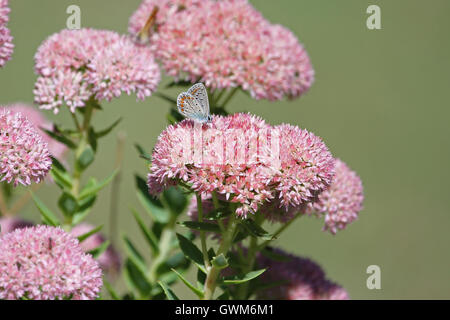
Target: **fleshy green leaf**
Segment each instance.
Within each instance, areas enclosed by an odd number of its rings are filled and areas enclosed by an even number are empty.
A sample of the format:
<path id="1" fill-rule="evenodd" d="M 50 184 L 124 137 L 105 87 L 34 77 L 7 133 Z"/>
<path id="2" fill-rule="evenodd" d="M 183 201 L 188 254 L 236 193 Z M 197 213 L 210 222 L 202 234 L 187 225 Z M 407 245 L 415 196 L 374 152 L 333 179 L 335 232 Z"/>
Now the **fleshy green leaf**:
<path id="1" fill-rule="evenodd" d="M 57 226 L 61 224 L 60 223 L 58 219 L 54 213 L 44 205 L 44 203 L 37 197 L 32 193 L 32 197 L 34 201 L 35 204 L 40 212 L 44 222 L 48 224 L 53 226 Z"/>
<path id="2" fill-rule="evenodd" d="M 84 170 L 94 161 L 95 155 L 93 148 L 89 145 L 86 146 L 86 147 L 77 159 L 76 162 L 77 167 L 82 170 Z"/>
<path id="3" fill-rule="evenodd" d="M 112 124 L 108 127 L 103 130 L 100 131 L 96 133 L 96 137 L 99 138 L 103 137 L 110 133 L 122 120 L 122 118 L 120 118 L 117 120 Z"/>
<path id="4" fill-rule="evenodd" d="M 256 222 L 251 219 L 247 219 L 241 222 L 241 223 L 250 234 L 255 237 L 259 237 L 265 240 L 274 240 L 273 235 L 272 235 L 261 227 Z"/>
<path id="5" fill-rule="evenodd" d="M 81 192 L 78 200 L 82 200 L 94 195 L 103 188 L 110 183 L 118 172 L 118 170 L 115 170 L 112 174 L 101 182 L 94 185 L 89 185 L 84 188 Z"/>
<path id="6" fill-rule="evenodd" d="M 97 258 L 107 250 L 110 244 L 109 240 L 105 240 L 101 245 L 94 249 L 87 252 L 90 254 L 95 258 Z"/>
<path id="7" fill-rule="evenodd" d="M 204 261 L 203 260 L 203 255 L 202 253 L 193 242 L 185 237 L 178 233 L 176 234 L 178 239 L 180 248 L 184 254 L 187 258 L 192 260 L 202 271 L 206 273 L 206 272 L 203 265 Z"/>
<path id="8" fill-rule="evenodd" d="M 136 248 L 131 241 L 127 236 L 123 235 L 123 239 L 125 244 L 125 249 L 128 255 L 128 257 L 142 273 L 144 276 L 146 273 L 146 264 L 143 257 Z"/>
<path id="9" fill-rule="evenodd" d="M 39 128 L 52 138 L 57 141 L 65 145 L 69 148 L 72 149 L 76 149 L 78 145 L 69 138 L 63 135 L 63 133 L 56 133 L 50 130 L 45 129 L 43 128 Z"/>
<path id="10" fill-rule="evenodd" d="M 97 227 L 77 237 L 77 238 L 80 243 L 82 242 L 94 234 L 98 232 L 102 229 L 103 225 L 101 225 Z"/>
<path id="11" fill-rule="evenodd" d="M 151 161 L 151 157 L 149 153 L 147 153 L 143 147 L 138 144 L 135 144 L 135 148 L 136 148 L 139 154 L 139 156 L 149 161 Z"/>
<path id="12" fill-rule="evenodd" d="M 162 281 L 158 281 L 158 283 L 162 288 L 168 300 L 179 300 L 179 299 L 171 289 L 164 283 Z"/>
<path id="13" fill-rule="evenodd" d="M 186 207 L 187 205 L 187 200 L 185 194 L 178 187 L 174 186 L 167 188 L 163 193 L 163 197 L 167 204 L 167 205 L 171 210 L 173 214 L 178 215 L 182 213 Z"/>
<path id="14" fill-rule="evenodd" d="M 71 177 L 67 173 L 62 171 L 55 166 L 52 166 L 52 168 L 50 172 L 52 177 L 55 182 L 62 190 L 66 189 L 70 190 L 72 187 L 72 182 Z"/>
<path id="15" fill-rule="evenodd" d="M 78 206 L 77 200 L 76 200 L 74 196 L 66 192 L 64 192 L 60 197 L 58 201 L 58 205 L 60 209 L 61 209 L 65 216 L 72 217 L 75 212 L 77 212 Z"/>
<path id="16" fill-rule="evenodd" d="M 178 222 L 179 225 L 195 230 L 199 231 L 212 232 L 219 233 L 221 232 L 220 228 L 217 224 L 213 223 L 204 222 L 192 221 L 185 221 L 183 222 Z"/>
<path id="17" fill-rule="evenodd" d="M 138 199 L 143 207 L 153 220 L 160 223 L 164 224 L 168 222 L 170 218 L 169 213 L 165 209 L 162 204 L 160 200 L 149 195 L 148 191 L 148 187 L 144 179 L 136 175 L 135 177 L 136 181 L 136 185 L 138 189 L 137 195 Z"/>
<path id="18" fill-rule="evenodd" d="M 172 269 L 172 270 L 186 286 L 195 294 L 200 298 L 203 298 L 203 292 L 197 288 L 193 285 L 178 272 L 174 269 Z"/>
<path id="19" fill-rule="evenodd" d="M 137 266 L 130 259 L 126 259 L 125 264 L 125 279 L 127 284 L 131 289 L 138 290 L 141 294 L 145 296 L 149 295 L 152 289 L 152 286 L 145 276 Z"/>
<path id="20" fill-rule="evenodd" d="M 256 278 L 264 272 L 265 272 L 266 269 L 259 269 L 261 270 L 252 271 L 244 275 L 238 275 L 230 277 L 227 277 L 223 279 L 223 283 L 226 284 L 240 284 L 251 280 Z"/>
<path id="21" fill-rule="evenodd" d="M 108 292 L 112 299 L 113 300 L 121 300 L 119 296 L 114 289 L 110 283 L 105 279 L 103 279 L 103 282 L 104 286 Z"/>
<path id="22" fill-rule="evenodd" d="M 225 254 L 221 254 L 213 258 L 211 262 L 213 266 L 217 267 L 215 268 L 223 269 L 229 266 L 227 259 L 224 255 Z"/>
<path id="23" fill-rule="evenodd" d="M 138 225 L 146 240 L 152 249 L 156 255 L 159 251 L 158 241 L 153 233 L 145 224 L 140 215 L 135 209 L 131 209 L 132 212 Z"/>

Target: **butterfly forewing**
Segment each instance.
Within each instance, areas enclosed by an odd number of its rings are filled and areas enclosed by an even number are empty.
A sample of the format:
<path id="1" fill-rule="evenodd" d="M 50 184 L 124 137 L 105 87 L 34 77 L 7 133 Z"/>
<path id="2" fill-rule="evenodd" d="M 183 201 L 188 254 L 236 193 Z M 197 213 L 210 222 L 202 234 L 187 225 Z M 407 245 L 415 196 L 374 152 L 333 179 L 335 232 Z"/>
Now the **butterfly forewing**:
<path id="1" fill-rule="evenodd" d="M 205 114 L 201 105 L 194 96 L 186 92 L 184 92 L 178 95 L 177 103 L 178 111 L 184 116 L 195 120 L 202 121 L 208 116 Z"/>

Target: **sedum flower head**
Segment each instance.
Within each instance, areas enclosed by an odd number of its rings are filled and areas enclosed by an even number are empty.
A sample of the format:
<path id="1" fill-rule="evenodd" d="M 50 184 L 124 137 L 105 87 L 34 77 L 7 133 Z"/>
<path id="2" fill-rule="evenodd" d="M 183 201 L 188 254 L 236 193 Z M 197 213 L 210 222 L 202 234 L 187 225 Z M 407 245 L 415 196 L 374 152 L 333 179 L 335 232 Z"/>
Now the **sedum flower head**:
<path id="1" fill-rule="evenodd" d="M 185 120 L 173 126 L 169 126 L 160 136 L 154 150 L 152 164 L 148 178 L 149 192 L 155 195 L 167 187 L 181 182 L 190 184 L 193 190 L 200 193 L 210 194 L 214 191 L 226 199 L 239 204 L 236 213 L 240 216 L 246 217 L 249 212 L 255 213 L 261 205 L 272 205 L 277 207 L 300 206 L 313 198 L 315 193 L 321 191 L 327 187 L 332 178 L 334 161 L 324 143 L 313 134 L 292 126 L 272 127 L 260 118 L 247 114 L 240 113 L 226 117 L 214 116 L 211 123 L 203 125 L 197 124 L 190 120 Z"/>
<path id="2" fill-rule="evenodd" d="M 151 37 L 150 44 L 168 74 L 178 79 L 184 78 L 192 82 L 203 82 L 212 89 L 219 89 L 239 87 L 247 91 L 256 99 L 280 100 L 285 97 L 296 98 L 309 89 L 314 79 L 314 72 L 306 51 L 292 32 L 279 25 L 272 25 L 245 0 L 214 1 L 210 0 L 202 1 L 162 1 L 161 10 L 157 12 L 156 29 Z M 151 13 L 157 1 L 144 1 L 130 20 L 130 30 L 134 35 L 145 24 L 145 20 Z"/>
<path id="3" fill-rule="evenodd" d="M 96 299 L 102 285 L 102 272 L 97 262 L 89 255 L 84 253 L 77 239 L 67 233 L 60 228 L 40 225 L 39 226 L 16 230 L 0 237 L 0 299 L 19 299 L 24 298 L 36 300 L 59 299 L 91 300 Z"/>
<path id="4" fill-rule="evenodd" d="M 294 300 L 345 300 L 349 299 L 347 292 L 340 286 L 327 279 L 325 273 L 318 264 L 308 259 L 289 254 L 279 249 L 272 249 L 274 257 L 269 258 L 260 253 L 257 257 L 256 265 L 260 268 L 266 268 L 266 271 L 261 275 L 260 279 L 264 284 L 279 283 L 279 285 L 258 292 L 257 299 Z"/>
<path id="5" fill-rule="evenodd" d="M 43 114 L 34 107 L 30 105 L 22 103 L 14 103 L 16 104 L 7 105 L 6 108 L 12 112 L 15 113 L 19 112 L 28 119 L 30 123 L 32 123 L 34 127 L 37 132 L 41 132 L 41 129 L 52 130 L 53 126 L 51 122 L 45 118 Z M 64 144 L 60 143 L 43 132 L 42 132 L 41 136 L 48 146 L 49 151 L 52 156 L 58 159 L 62 159 L 65 152 L 66 152 L 67 148 Z"/>
<path id="6" fill-rule="evenodd" d="M 51 159 L 47 144 L 37 132 L 31 122 L 20 113 L 13 113 L 5 108 L 0 108 L 0 181 L 12 182 L 16 187 L 19 183 L 26 186 L 30 185 L 32 181 L 39 183 L 47 174 L 51 167 Z"/>
<path id="7" fill-rule="evenodd" d="M 120 257 L 117 251 L 110 245 L 107 250 L 100 255 L 97 260 L 104 271 L 112 274 L 117 273 L 120 269 Z M 82 248 L 85 252 L 88 252 L 99 247 L 105 242 L 105 238 L 99 233 L 95 233 L 86 239 L 80 244 Z M 70 233 L 74 236 L 78 237 L 89 232 L 95 228 L 91 225 L 86 223 L 81 223 L 73 228 Z"/>
<path id="8" fill-rule="evenodd" d="M 14 46 L 12 43 L 13 37 L 11 36 L 9 28 L 7 26 L 9 18 L 10 9 L 8 5 L 8 0 L 0 0 L 0 67 L 4 66 L 6 62 L 10 60 L 13 52 Z"/>
<path id="9" fill-rule="evenodd" d="M 120 35 L 112 31 L 88 29 L 64 30 L 51 36 L 41 44 L 35 56 L 35 72 L 39 75 L 34 89 L 35 101 L 45 109 L 53 109 L 56 114 L 64 103 L 74 112 L 75 108 L 84 107 L 88 99 L 93 96 L 97 100 L 109 100 L 119 96 L 124 92 L 128 94 L 135 93 L 141 101 L 155 91 L 160 79 L 159 69 L 149 48 L 136 45 L 129 37 Z"/>
<path id="10" fill-rule="evenodd" d="M 325 221 L 324 230 L 329 230 L 332 234 L 336 234 L 337 230 L 343 229 L 349 224 L 358 218 L 358 214 L 362 209 L 362 204 L 364 199 L 362 182 L 358 175 L 353 171 L 340 159 L 336 159 L 335 166 L 335 175 L 329 188 L 320 194 L 315 202 L 308 204 L 307 213 L 314 212 L 325 215 Z"/>

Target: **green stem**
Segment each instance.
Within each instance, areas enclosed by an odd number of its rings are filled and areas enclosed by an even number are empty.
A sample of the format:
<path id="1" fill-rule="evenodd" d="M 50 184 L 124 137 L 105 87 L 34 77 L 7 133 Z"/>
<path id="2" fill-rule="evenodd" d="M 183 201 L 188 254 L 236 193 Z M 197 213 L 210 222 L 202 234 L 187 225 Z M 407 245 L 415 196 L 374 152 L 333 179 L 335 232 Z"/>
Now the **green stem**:
<path id="1" fill-rule="evenodd" d="M 206 240 L 206 236 L 204 231 L 200 231 L 201 244 L 204 262 L 206 268 L 210 268 L 210 264 L 207 249 Z M 203 222 L 203 211 L 201 195 L 200 193 L 196 193 L 197 205 L 198 216 L 198 220 L 200 223 Z"/>
<path id="2" fill-rule="evenodd" d="M 222 239 L 218 250 L 217 255 L 221 254 L 226 255 L 232 245 L 238 223 L 236 216 L 234 214 L 230 216 L 230 220 L 228 224 L 227 229 L 222 235 Z M 207 275 L 205 283 L 204 300 L 211 300 L 217 285 L 217 279 L 220 273 L 220 269 L 212 265 L 207 271 Z"/>
<path id="3" fill-rule="evenodd" d="M 251 237 L 248 251 L 247 260 L 248 262 L 246 267 L 243 271 L 244 275 L 245 274 L 253 270 L 254 265 L 256 256 L 256 254 L 258 251 L 258 242 L 256 237 Z M 239 299 L 246 300 L 248 295 L 249 282 L 247 281 L 240 286 L 239 291 Z"/>

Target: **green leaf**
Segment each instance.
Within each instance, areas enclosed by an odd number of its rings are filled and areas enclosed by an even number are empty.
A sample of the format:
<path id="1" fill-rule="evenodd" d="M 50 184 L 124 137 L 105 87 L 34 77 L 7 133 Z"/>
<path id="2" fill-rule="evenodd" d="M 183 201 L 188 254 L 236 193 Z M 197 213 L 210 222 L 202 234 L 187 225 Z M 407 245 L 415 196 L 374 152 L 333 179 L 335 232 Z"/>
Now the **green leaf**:
<path id="1" fill-rule="evenodd" d="M 103 130 L 100 131 L 96 133 L 96 137 L 99 138 L 103 137 L 110 133 L 122 120 L 122 118 L 120 118 L 117 120 L 112 124 L 108 127 Z"/>
<path id="2" fill-rule="evenodd" d="M 69 191 L 72 187 L 72 181 L 70 175 L 65 172 L 62 171 L 55 166 L 52 166 L 52 168 L 50 172 L 52 177 L 57 185 L 63 190 L 65 189 L 69 189 Z"/>
<path id="3" fill-rule="evenodd" d="M 199 269 L 197 271 L 197 284 L 198 288 L 202 290 L 204 289 L 204 285 L 206 280 L 206 274 Z"/>
<path id="4" fill-rule="evenodd" d="M 52 226 L 56 226 L 60 225 L 60 223 L 58 219 L 54 213 L 44 205 L 44 203 L 37 197 L 32 193 L 32 197 L 34 201 L 35 204 L 40 212 L 44 222 Z"/>
<path id="5" fill-rule="evenodd" d="M 157 240 L 155 235 L 153 233 L 145 224 L 140 215 L 136 210 L 132 208 L 131 210 L 139 227 L 145 238 L 147 242 L 150 246 L 155 254 L 158 254 L 159 252 L 158 240 Z"/>
<path id="6" fill-rule="evenodd" d="M 143 257 L 136 248 L 131 241 L 127 236 L 123 235 L 123 239 L 125 244 L 125 249 L 128 255 L 128 257 L 142 273 L 144 276 L 146 273 L 146 264 Z"/>
<path id="7" fill-rule="evenodd" d="M 220 227 L 217 224 L 213 223 L 204 222 L 192 221 L 185 221 L 183 222 L 178 222 L 179 225 L 195 230 L 209 232 L 221 233 Z"/>
<path id="8" fill-rule="evenodd" d="M 118 170 L 115 170 L 112 174 L 101 182 L 94 185 L 87 185 L 81 192 L 78 200 L 82 200 L 94 195 L 103 188 L 110 183 L 118 172 Z"/>
<path id="9" fill-rule="evenodd" d="M 101 245 L 94 249 L 87 252 L 90 254 L 96 259 L 107 250 L 110 244 L 110 242 L 109 240 L 105 240 Z"/>
<path id="10" fill-rule="evenodd" d="M 178 233 L 176 234 L 178 239 L 180 248 L 186 257 L 194 262 L 202 271 L 206 273 L 206 271 L 204 268 L 203 263 L 204 263 L 203 259 L 203 255 L 202 253 L 197 247 L 194 243 L 185 237 Z"/>
<path id="11" fill-rule="evenodd" d="M 178 272 L 174 269 L 172 269 L 172 270 L 186 286 L 195 294 L 200 298 L 203 298 L 203 292 L 197 288 L 193 285 Z"/>
<path id="12" fill-rule="evenodd" d="M 255 220 L 250 219 L 246 219 L 241 222 L 241 223 L 250 234 L 255 237 L 259 237 L 265 240 L 272 240 L 275 238 L 270 233 L 265 230 L 254 221 Z"/>
<path id="13" fill-rule="evenodd" d="M 88 197 L 80 201 L 78 201 L 79 206 L 78 211 L 73 216 L 73 225 L 76 225 L 80 223 L 89 213 L 96 200 L 96 196 L 94 195 L 89 197 Z"/>
<path id="14" fill-rule="evenodd" d="M 139 201 L 143 207 L 153 220 L 159 223 L 163 223 L 164 224 L 168 222 L 170 218 L 169 213 L 165 209 L 162 204 L 160 200 L 152 196 L 148 192 L 148 187 L 146 181 L 142 178 L 135 174 L 136 185 L 138 189 L 137 196 Z"/>
<path id="15" fill-rule="evenodd" d="M 93 148 L 89 145 L 86 146 L 86 147 L 77 159 L 76 162 L 77 167 L 82 170 L 84 170 L 94 161 L 95 155 Z"/>
<path id="16" fill-rule="evenodd" d="M 229 266 L 228 261 L 226 257 L 225 257 L 223 253 L 217 256 L 211 261 L 212 265 L 219 269 L 223 269 Z"/>
<path id="17" fill-rule="evenodd" d="M 90 127 L 88 131 L 88 141 L 94 152 L 94 154 L 97 150 L 97 145 L 98 145 L 97 141 L 97 137 L 93 127 Z"/>
<path id="18" fill-rule="evenodd" d="M 174 186 L 167 188 L 163 193 L 163 197 L 167 204 L 167 205 L 170 209 L 174 215 L 178 215 L 182 213 L 186 207 L 188 202 L 184 193 L 178 187 Z"/>
<path id="19" fill-rule="evenodd" d="M 103 282 L 104 286 L 108 292 L 112 299 L 113 300 L 121 300 L 119 296 L 114 289 L 110 283 L 105 279 L 103 279 Z"/>
<path id="20" fill-rule="evenodd" d="M 66 192 L 64 192 L 60 197 L 58 201 L 58 205 L 60 209 L 61 209 L 65 216 L 70 217 L 72 217 L 74 213 L 76 213 L 78 208 L 78 204 L 77 201 L 74 196 Z"/>
<path id="21" fill-rule="evenodd" d="M 263 273 L 267 269 L 259 269 L 261 270 L 252 271 L 244 275 L 238 275 L 230 277 L 227 277 L 223 279 L 223 283 L 226 284 L 239 284 L 244 283 L 253 279 L 257 277 Z"/>
<path id="22" fill-rule="evenodd" d="M 72 149 L 76 149 L 78 145 L 69 138 L 63 135 L 63 133 L 56 133 L 52 131 L 41 127 L 40 129 L 43 131 L 52 138 L 57 141 L 65 145 L 69 148 Z"/>
<path id="23" fill-rule="evenodd" d="M 226 292 L 222 293 L 219 297 L 218 295 L 217 300 L 230 300 L 230 296 L 228 292 Z"/>
<path id="24" fill-rule="evenodd" d="M 151 161 L 151 155 L 145 151 L 145 149 L 138 144 L 136 144 L 134 145 L 138 152 L 140 157 L 141 157 L 149 161 Z"/>
<path id="25" fill-rule="evenodd" d="M 52 156 L 51 155 L 52 163 L 52 168 L 55 168 L 59 170 L 60 172 L 64 173 L 68 172 L 67 171 L 63 164 L 56 158 Z"/>
<path id="26" fill-rule="evenodd" d="M 125 262 L 124 268 L 125 274 L 125 279 L 128 286 L 135 290 L 138 290 L 141 294 L 145 296 L 149 295 L 152 289 L 152 285 L 138 267 L 128 258 Z"/>
<path id="27" fill-rule="evenodd" d="M 101 225 L 97 227 L 77 237 L 77 238 L 80 243 L 82 242 L 94 234 L 98 232 L 102 229 L 103 225 Z"/>
<path id="28" fill-rule="evenodd" d="M 159 286 L 160 285 L 164 292 L 168 300 L 179 300 L 179 299 L 171 289 L 165 284 L 162 281 L 158 281 Z"/>

